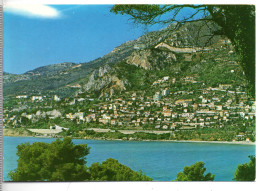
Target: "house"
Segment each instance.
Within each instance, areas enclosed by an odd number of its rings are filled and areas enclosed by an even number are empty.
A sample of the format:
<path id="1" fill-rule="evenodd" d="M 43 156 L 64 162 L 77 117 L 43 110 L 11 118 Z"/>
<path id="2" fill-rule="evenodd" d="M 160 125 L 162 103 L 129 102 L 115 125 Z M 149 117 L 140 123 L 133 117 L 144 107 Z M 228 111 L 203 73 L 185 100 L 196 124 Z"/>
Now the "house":
<path id="1" fill-rule="evenodd" d="M 109 123 L 109 120 L 108 119 L 100 118 L 99 121 L 100 123 L 107 124 Z"/>
<path id="2" fill-rule="evenodd" d="M 196 111 L 196 115 L 205 116 L 210 115 L 211 116 L 217 114 L 213 111 L 201 110 L 200 111 Z"/>
<path id="3" fill-rule="evenodd" d="M 42 101 L 43 99 L 43 97 L 41 96 L 32 96 L 31 100 L 32 98 L 32 101 L 39 100 L 37 101 Z"/>
<path id="4" fill-rule="evenodd" d="M 27 117 L 26 118 L 30 120 L 33 118 L 33 115 L 29 114 L 25 116 Z"/>
<path id="5" fill-rule="evenodd" d="M 68 130 L 69 128 L 62 127 L 55 124 L 54 126 L 50 126 L 50 129 L 63 130 Z"/>
<path id="6" fill-rule="evenodd" d="M 217 105 L 216 108 L 216 110 L 221 111 L 223 107 L 222 105 Z"/>
<path id="7" fill-rule="evenodd" d="M 116 125 L 116 120 L 114 119 L 111 120 L 111 125 Z"/>
<path id="8" fill-rule="evenodd" d="M 19 99 L 24 98 L 28 98 L 28 96 L 26 95 L 19 95 L 15 97 Z"/>
<path id="9" fill-rule="evenodd" d="M 169 95 L 169 89 L 166 89 L 162 91 L 162 96 L 166 96 Z"/>
<path id="10" fill-rule="evenodd" d="M 175 103 L 176 105 L 181 104 L 183 105 L 184 103 L 191 104 L 193 100 L 191 99 L 179 99 L 181 100 L 176 100 Z"/>
<path id="11" fill-rule="evenodd" d="M 164 76 L 162 80 L 164 81 L 168 81 L 169 80 L 169 76 L 165 76 L 165 78 Z"/>
<path id="12" fill-rule="evenodd" d="M 177 118 L 178 116 L 178 114 L 176 113 L 172 113 L 172 118 Z"/>
<path id="13" fill-rule="evenodd" d="M 218 101 L 219 103 L 220 99 L 221 98 L 216 97 L 213 97 L 212 100 L 214 101 Z"/>
<path id="14" fill-rule="evenodd" d="M 172 123 L 171 127 L 169 128 L 171 129 L 175 129 L 176 127 L 176 123 Z"/>
<path id="15" fill-rule="evenodd" d="M 84 120 L 84 113 L 82 112 L 77 112 L 79 113 L 75 113 L 75 117 L 79 119 L 80 120 Z"/>
<path id="16" fill-rule="evenodd" d="M 232 87 L 232 84 L 219 84 L 219 88 L 223 90 L 226 90 Z"/>
<path id="17" fill-rule="evenodd" d="M 202 99 L 202 103 L 207 103 L 209 101 L 207 99 L 203 98 Z"/>
<path id="18" fill-rule="evenodd" d="M 162 129 L 166 129 L 164 130 L 168 129 L 168 126 L 167 125 L 163 125 Z"/>
<path id="19" fill-rule="evenodd" d="M 195 102 L 192 106 L 194 110 L 197 110 L 198 106 L 197 102 L 196 104 Z"/>
<path id="20" fill-rule="evenodd" d="M 135 124 L 134 122 L 135 126 L 140 126 L 140 122 L 135 122 Z"/>
<path id="21" fill-rule="evenodd" d="M 171 117 L 172 114 L 170 110 L 167 110 L 163 111 L 164 118 L 165 117 Z"/>
<path id="22" fill-rule="evenodd" d="M 155 128 L 158 129 L 160 128 L 160 125 L 156 125 Z"/>
<path id="23" fill-rule="evenodd" d="M 250 119 L 254 119 L 255 115 L 255 113 L 248 113 L 248 115 Z"/>
<path id="24" fill-rule="evenodd" d="M 194 77 L 192 76 L 186 76 L 184 79 L 185 82 L 190 82 L 194 81 Z"/>
<path id="25" fill-rule="evenodd" d="M 156 101 L 160 101 L 162 96 L 161 96 L 160 92 L 156 92 L 154 96 L 153 95 L 153 99 L 156 103 Z"/>
<path id="26" fill-rule="evenodd" d="M 67 118 L 71 120 L 75 119 L 75 116 L 71 113 L 67 114 L 66 113 L 66 118 Z"/>
<path id="27" fill-rule="evenodd" d="M 56 95 L 54 95 L 54 101 L 60 101 L 61 99 Z"/>
<path id="28" fill-rule="evenodd" d="M 74 105 L 75 103 L 75 99 L 74 99 L 68 104 L 70 105 Z"/>
<path id="29" fill-rule="evenodd" d="M 88 123 L 92 121 L 92 120 L 91 116 L 86 116 L 85 119 L 86 122 Z"/>
<path id="30" fill-rule="evenodd" d="M 158 85 L 159 83 L 160 82 L 157 81 L 153 82 L 153 85 Z"/>
<path id="31" fill-rule="evenodd" d="M 77 101 L 80 102 L 85 100 L 85 98 L 78 98 Z"/>
<path id="32" fill-rule="evenodd" d="M 107 114 L 103 114 L 102 117 L 103 119 L 110 120 L 112 118 Z"/>

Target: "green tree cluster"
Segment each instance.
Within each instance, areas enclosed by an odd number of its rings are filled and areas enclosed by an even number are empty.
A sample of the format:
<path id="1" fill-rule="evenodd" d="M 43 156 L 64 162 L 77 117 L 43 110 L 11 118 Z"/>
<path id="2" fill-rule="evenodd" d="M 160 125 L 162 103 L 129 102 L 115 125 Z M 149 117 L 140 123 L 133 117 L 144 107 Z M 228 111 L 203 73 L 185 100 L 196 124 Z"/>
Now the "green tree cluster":
<path id="1" fill-rule="evenodd" d="M 206 170 L 205 166 L 204 168 L 205 163 L 203 162 L 196 162 L 196 163 L 188 167 L 189 166 L 184 167 L 183 172 L 178 173 L 175 181 L 213 181 L 215 176 L 210 173 L 207 173 L 205 176 L 204 174 Z"/>
<path id="2" fill-rule="evenodd" d="M 100 164 L 101 163 L 94 163 L 90 166 L 89 171 L 91 175 L 91 180 L 100 181 L 106 180 L 111 181 L 150 181 L 153 179 L 149 177 L 144 175 L 143 174 L 141 171 L 137 172 L 136 172 L 132 170 L 128 167 L 119 163 L 117 160 L 110 158 Z"/>
<path id="3" fill-rule="evenodd" d="M 239 181 L 253 181 L 255 180 L 256 170 L 256 160 L 255 156 L 249 156 L 250 160 L 248 164 L 246 163 L 239 165 L 238 166 L 235 172 L 234 180 Z"/>
<path id="4" fill-rule="evenodd" d="M 10 172 L 9 175 L 12 181 L 96 181 L 100 180 L 111 181 L 124 181 L 128 180 L 137 181 L 148 181 L 152 179 L 141 172 L 136 172 L 129 168 L 121 164 L 116 159 L 108 159 L 101 164 L 97 163 L 93 163 L 89 168 L 86 165 L 86 160 L 85 156 L 89 154 L 90 147 L 84 144 L 75 145 L 70 137 L 67 137 L 62 140 L 58 139 L 51 143 L 47 143 L 37 142 L 32 144 L 26 143 L 17 146 L 18 166 L 15 170 Z"/>
<path id="5" fill-rule="evenodd" d="M 18 163 L 18 167 L 13 171 L 9 173 L 11 180 L 16 181 L 82 181 L 88 179 L 89 175 L 87 171 L 85 156 L 89 153 L 89 147 L 85 144 L 74 145 L 71 138 L 65 138 L 62 140 L 58 139 L 50 144 L 48 143 L 37 142 L 32 144 L 27 143 L 23 144 L 17 146 Z"/>

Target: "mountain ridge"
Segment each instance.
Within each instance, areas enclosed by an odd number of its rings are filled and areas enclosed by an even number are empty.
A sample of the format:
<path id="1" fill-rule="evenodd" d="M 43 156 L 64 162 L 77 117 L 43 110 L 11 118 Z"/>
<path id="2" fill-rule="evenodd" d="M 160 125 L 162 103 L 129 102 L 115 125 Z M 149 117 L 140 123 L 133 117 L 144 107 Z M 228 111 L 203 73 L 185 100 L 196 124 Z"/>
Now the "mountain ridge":
<path id="1" fill-rule="evenodd" d="M 201 50 L 207 50 L 201 45 L 212 45 L 224 38 L 217 36 L 210 38 L 210 35 L 217 27 L 210 23 L 204 24 L 200 21 L 197 22 L 187 23 L 177 28 L 177 31 L 175 25 L 170 25 L 165 29 L 158 31 L 154 31 L 141 36 L 138 39 L 126 42 L 115 48 L 109 53 L 92 61 L 84 63 L 76 63 L 68 62 L 45 66 L 40 67 L 29 71 L 23 74 L 8 74 L 4 73 L 4 95 L 29 94 L 57 94 L 67 96 L 73 95 L 78 91 L 76 87 L 81 88 L 86 91 L 90 90 L 91 84 L 95 86 L 91 81 L 96 70 L 102 70 L 102 67 L 107 66 L 111 67 L 120 62 L 125 62 L 145 69 L 154 70 L 162 69 L 166 63 L 184 61 L 192 61 L 194 55 Z M 121 89 L 125 89 L 124 84 L 128 84 L 127 80 L 123 81 L 113 74 L 112 77 L 102 81 L 103 85 L 96 85 L 96 87 L 104 87 L 113 81 L 112 78 L 114 79 L 118 78 L 118 84 L 121 84 Z M 99 88 L 94 88 L 94 91 L 104 91 Z M 195 34 L 193 31 L 199 30 L 200 28 L 200 33 Z M 208 29 L 208 25 L 211 25 L 211 30 Z M 154 64 L 155 60 L 156 59 L 157 64 Z M 100 83 L 100 80 L 95 83 Z"/>

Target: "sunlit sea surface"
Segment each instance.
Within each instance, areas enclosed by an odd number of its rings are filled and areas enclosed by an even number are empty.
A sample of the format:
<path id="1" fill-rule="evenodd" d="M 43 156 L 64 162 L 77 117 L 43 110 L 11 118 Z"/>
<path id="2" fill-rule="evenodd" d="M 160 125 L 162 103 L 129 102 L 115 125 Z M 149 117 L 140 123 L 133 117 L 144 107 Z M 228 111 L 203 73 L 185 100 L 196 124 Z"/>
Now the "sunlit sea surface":
<path id="1" fill-rule="evenodd" d="M 140 170 L 155 181 L 170 181 L 175 179 L 178 172 L 181 172 L 185 166 L 189 166 L 199 161 L 203 161 L 208 172 L 215 174 L 215 181 L 232 181 L 237 165 L 242 163 L 249 162 L 248 155 L 255 155 L 255 145 L 230 144 L 208 143 L 194 143 L 172 142 L 138 141 L 118 141 L 96 140 L 83 140 L 75 139 L 72 141 L 76 144 L 87 144 L 91 147 L 90 154 L 86 156 L 87 160 L 87 166 L 90 166 L 94 162 L 101 162 L 109 158 L 117 159 L 121 163 L 136 171 Z M 3 136 L 3 173 L 4 181 L 11 181 L 8 177 L 8 173 L 16 168 L 17 166 L 16 146 L 22 143 L 44 142 L 49 143 L 56 140 L 53 138 L 17 137 L 11 137 Z"/>

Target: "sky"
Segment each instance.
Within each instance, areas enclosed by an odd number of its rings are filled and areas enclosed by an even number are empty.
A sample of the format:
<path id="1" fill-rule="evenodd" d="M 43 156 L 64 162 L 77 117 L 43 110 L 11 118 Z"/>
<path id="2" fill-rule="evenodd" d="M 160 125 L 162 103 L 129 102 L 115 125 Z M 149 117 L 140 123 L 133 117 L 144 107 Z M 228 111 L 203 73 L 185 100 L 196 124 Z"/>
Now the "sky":
<path id="1" fill-rule="evenodd" d="M 3 48 L 3 70 L 8 73 L 19 74 L 23 73 L 41 66 L 66 62 L 72 62 L 76 63 L 87 62 L 103 56 L 111 51 L 116 47 L 127 41 L 136 39 L 140 36 L 144 34 L 145 30 L 144 26 L 138 26 L 129 21 L 129 16 L 116 15 L 110 12 L 111 5 L 19 5 L 4 6 L 3 21 L 3 39 L 4 43 Z M 155 26 L 148 31 L 160 29 L 163 26 Z"/>

